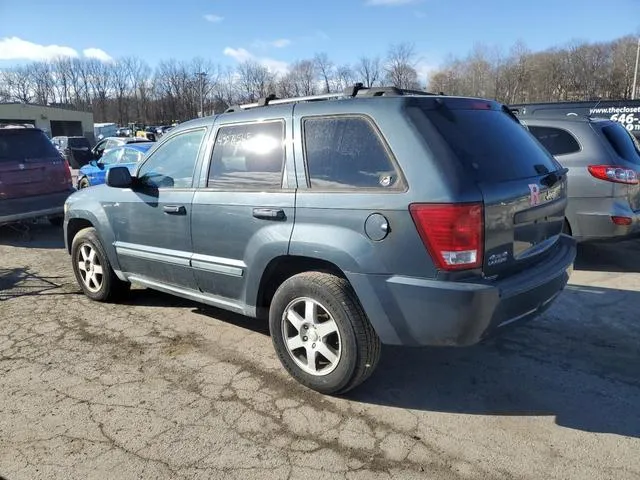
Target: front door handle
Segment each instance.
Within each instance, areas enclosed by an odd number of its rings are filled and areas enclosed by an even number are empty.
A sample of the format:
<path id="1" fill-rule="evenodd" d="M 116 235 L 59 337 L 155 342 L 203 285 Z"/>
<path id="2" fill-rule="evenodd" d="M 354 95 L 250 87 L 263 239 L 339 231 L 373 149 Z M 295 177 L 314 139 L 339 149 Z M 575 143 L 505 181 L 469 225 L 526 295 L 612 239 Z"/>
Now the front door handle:
<path id="1" fill-rule="evenodd" d="M 163 211 L 168 214 L 181 215 L 187 214 L 186 213 L 186 209 L 184 206 L 172 205 L 167 205 L 163 206 Z"/>
<path id="2" fill-rule="evenodd" d="M 253 215 L 255 218 L 267 220 L 284 220 L 286 217 L 284 210 L 280 209 L 262 208 L 253 208 Z"/>

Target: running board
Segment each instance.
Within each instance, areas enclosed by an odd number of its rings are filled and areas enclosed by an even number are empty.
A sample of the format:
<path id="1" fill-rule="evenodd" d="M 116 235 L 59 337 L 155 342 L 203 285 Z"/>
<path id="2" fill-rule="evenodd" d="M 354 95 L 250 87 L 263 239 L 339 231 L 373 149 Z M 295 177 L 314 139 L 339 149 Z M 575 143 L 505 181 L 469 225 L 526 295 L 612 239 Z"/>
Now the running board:
<path id="1" fill-rule="evenodd" d="M 256 309 L 245 304 L 231 300 L 199 292 L 189 289 L 185 289 L 175 286 L 166 284 L 135 275 L 127 275 L 127 280 L 155 290 L 174 295 L 208 305 L 241 314 L 247 316 L 252 317 L 256 317 Z"/>

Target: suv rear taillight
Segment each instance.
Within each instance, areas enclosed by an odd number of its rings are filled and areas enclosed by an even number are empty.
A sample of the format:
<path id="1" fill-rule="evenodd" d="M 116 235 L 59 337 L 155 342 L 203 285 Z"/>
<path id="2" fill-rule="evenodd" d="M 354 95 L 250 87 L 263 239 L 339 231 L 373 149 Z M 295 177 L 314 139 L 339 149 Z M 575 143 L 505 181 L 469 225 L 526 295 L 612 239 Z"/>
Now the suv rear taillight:
<path id="1" fill-rule="evenodd" d="M 428 250 L 438 269 L 449 271 L 477 268 L 482 265 L 483 257 L 483 236 L 484 228 L 483 207 L 481 203 L 465 204 L 413 204 L 409 207 L 411 215 L 422 240 Z"/>
<path id="2" fill-rule="evenodd" d="M 65 183 L 70 186 L 72 185 L 72 176 L 70 167 L 69 163 L 65 160 L 61 160 L 64 162 L 65 168 L 65 173 L 64 175 L 65 179 Z"/>
<path id="3" fill-rule="evenodd" d="M 595 178 L 616 183 L 631 184 L 638 184 L 638 176 L 634 170 L 623 168 L 617 166 L 597 165 L 591 165 L 587 167 L 589 172 Z"/>

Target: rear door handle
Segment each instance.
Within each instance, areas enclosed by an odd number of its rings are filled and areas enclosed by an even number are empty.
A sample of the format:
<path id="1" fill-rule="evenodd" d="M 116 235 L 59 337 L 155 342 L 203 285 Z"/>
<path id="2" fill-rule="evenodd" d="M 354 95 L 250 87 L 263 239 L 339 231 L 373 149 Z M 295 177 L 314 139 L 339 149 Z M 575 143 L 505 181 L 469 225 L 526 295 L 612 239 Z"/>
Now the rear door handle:
<path id="1" fill-rule="evenodd" d="M 269 220 L 284 220 L 286 217 L 284 210 L 280 209 L 260 208 L 253 208 L 253 217 L 260 219 Z"/>
<path id="2" fill-rule="evenodd" d="M 163 211 L 168 214 L 181 215 L 187 214 L 186 213 L 186 209 L 184 206 L 172 205 L 167 205 L 163 206 Z"/>

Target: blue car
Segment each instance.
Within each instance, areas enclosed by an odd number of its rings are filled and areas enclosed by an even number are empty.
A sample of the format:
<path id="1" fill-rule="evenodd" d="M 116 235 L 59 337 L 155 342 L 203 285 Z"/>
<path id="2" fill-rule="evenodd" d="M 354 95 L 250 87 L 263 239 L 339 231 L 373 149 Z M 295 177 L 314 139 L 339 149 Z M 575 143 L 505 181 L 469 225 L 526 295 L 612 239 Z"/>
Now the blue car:
<path id="1" fill-rule="evenodd" d="M 114 166 L 123 166 L 128 168 L 132 173 L 137 165 L 144 157 L 146 153 L 154 143 L 132 143 L 106 150 L 99 160 L 94 160 L 80 169 L 78 175 L 77 189 L 80 189 L 105 183 L 106 172 Z"/>

